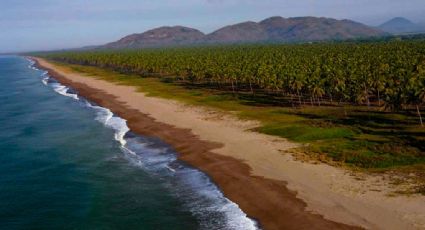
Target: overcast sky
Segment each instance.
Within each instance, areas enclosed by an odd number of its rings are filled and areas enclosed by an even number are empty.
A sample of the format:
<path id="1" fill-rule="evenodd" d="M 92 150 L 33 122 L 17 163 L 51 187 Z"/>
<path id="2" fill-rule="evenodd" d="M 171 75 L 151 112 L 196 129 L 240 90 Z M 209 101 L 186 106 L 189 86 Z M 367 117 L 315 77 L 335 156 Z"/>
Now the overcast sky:
<path id="1" fill-rule="evenodd" d="M 131 33 L 139 33 L 158 26 L 167 25 L 182 25 L 196 28 L 206 33 L 211 32 L 225 25 L 248 20 L 258 21 L 268 17 L 277 15 L 285 17 L 306 16 L 320 16 L 354 20 L 371 25 L 378 25 L 393 17 L 402 16 L 416 22 L 425 22 L 425 0 L 184 0 L 50 0 L 0 0 L 0 52 L 6 52 L 55 49 L 101 44 L 112 41 Z"/>

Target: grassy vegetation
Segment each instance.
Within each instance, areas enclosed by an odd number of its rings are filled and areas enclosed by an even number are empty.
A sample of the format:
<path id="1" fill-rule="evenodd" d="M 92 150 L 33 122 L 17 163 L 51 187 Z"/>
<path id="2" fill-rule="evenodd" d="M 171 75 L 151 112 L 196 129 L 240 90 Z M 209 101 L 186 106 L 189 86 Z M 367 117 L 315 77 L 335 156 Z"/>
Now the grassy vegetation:
<path id="1" fill-rule="evenodd" d="M 260 95 L 255 97 L 247 96 L 242 93 L 235 95 L 230 91 L 208 89 L 174 82 L 168 78 L 144 77 L 133 75 L 122 74 L 101 68 L 57 63 L 57 64 L 69 69 L 106 80 L 139 87 L 140 91 L 146 92 L 148 96 L 153 96 L 177 100 L 191 105 L 206 106 L 234 113 L 242 119 L 252 119 L 260 121 L 262 125 L 255 131 L 286 138 L 295 142 L 304 143 L 302 151 L 311 156 L 319 156 L 357 168 L 366 169 L 376 171 L 395 170 L 408 173 L 422 173 L 425 163 L 425 129 L 418 126 L 418 119 L 414 112 L 392 113 L 380 111 L 375 108 L 369 108 L 365 106 L 325 106 L 317 107 L 305 106 L 301 107 L 281 106 L 276 106 L 272 99 L 268 100 Z"/>

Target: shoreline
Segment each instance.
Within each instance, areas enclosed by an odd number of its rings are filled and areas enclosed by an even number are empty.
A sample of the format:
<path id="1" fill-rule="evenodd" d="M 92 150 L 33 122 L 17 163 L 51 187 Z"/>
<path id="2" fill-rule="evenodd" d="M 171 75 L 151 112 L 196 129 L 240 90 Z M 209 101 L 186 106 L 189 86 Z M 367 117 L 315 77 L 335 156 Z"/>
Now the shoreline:
<path id="1" fill-rule="evenodd" d="M 225 196 L 237 204 L 249 217 L 258 220 L 265 229 L 311 229 L 313 225 L 315 229 L 350 229 L 354 226 L 383 229 L 413 229 L 412 225 L 406 223 L 394 212 L 387 210 L 385 205 L 357 203 L 368 199 L 359 200 L 351 196 L 345 197 L 338 193 L 325 194 L 333 189 L 328 180 L 348 178 L 342 170 L 322 165 L 317 166 L 299 162 L 294 163 L 288 154 L 282 153 L 296 145 L 285 140 L 247 131 L 253 125 L 223 117 L 217 119 L 217 114 L 207 115 L 195 108 L 188 108 L 166 100 L 148 97 L 142 93 L 136 92 L 135 87 L 119 85 L 73 73 L 67 73 L 41 59 L 32 58 L 39 67 L 48 71 L 51 76 L 60 82 L 77 90 L 78 94 L 110 110 L 126 120 L 130 129 L 137 134 L 158 137 L 174 147 L 179 154 L 179 158 L 209 175 L 220 188 Z M 235 135 L 242 140 L 238 143 L 231 139 L 224 140 L 216 135 Z M 142 102 L 128 98 L 135 97 L 151 102 Z M 181 116 L 193 116 L 193 123 Z M 326 175 L 314 175 L 319 173 L 326 173 Z M 168 116 L 174 111 L 174 116 Z M 199 126 L 205 124 L 204 128 Z"/>
<path id="2" fill-rule="evenodd" d="M 304 211 L 305 203 L 297 198 L 295 193 L 286 189 L 286 183 L 278 181 L 274 181 L 255 177 L 250 178 L 250 170 L 248 166 L 238 160 L 212 153 L 211 150 L 223 147 L 221 143 L 214 143 L 201 140 L 187 130 L 177 128 L 166 124 L 160 123 L 151 118 L 147 115 L 125 107 L 111 95 L 83 84 L 71 81 L 54 70 L 41 65 L 37 59 L 35 64 L 40 68 L 48 71 L 50 76 L 65 85 L 70 86 L 82 96 L 104 107 L 109 109 L 115 114 L 127 120 L 128 126 L 131 131 L 141 135 L 157 137 L 173 146 L 175 150 L 179 153 L 179 159 L 206 173 L 211 177 L 213 182 L 218 185 L 226 197 L 234 202 L 251 218 L 259 222 L 260 226 L 266 229 L 308 229 L 314 225 L 318 229 L 352 229 L 351 227 L 325 220 L 317 214 L 312 214 Z M 296 207 L 298 213 L 292 214 L 285 218 L 278 210 L 286 211 L 272 204 L 274 199 L 265 199 L 256 203 L 267 203 L 267 205 L 260 205 L 256 207 L 252 204 L 256 197 L 261 196 L 261 190 L 267 190 L 268 196 L 279 196 L 292 207 Z M 291 215 L 301 216 L 302 212 L 311 218 L 311 223 L 301 218 L 299 222 Z M 235 191 L 243 184 L 245 188 L 249 186 L 252 192 Z M 254 180 L 248 186 L 246 185 L 247 180 Z M 235 183 L 235 180 L 241 181 L 241 184 Z M 270 216 L 273 212 L 276 215 Z M 241 199 L 241 195 L 246 198 Z M 269 206 L 266 210 L 264 206 Z"/>

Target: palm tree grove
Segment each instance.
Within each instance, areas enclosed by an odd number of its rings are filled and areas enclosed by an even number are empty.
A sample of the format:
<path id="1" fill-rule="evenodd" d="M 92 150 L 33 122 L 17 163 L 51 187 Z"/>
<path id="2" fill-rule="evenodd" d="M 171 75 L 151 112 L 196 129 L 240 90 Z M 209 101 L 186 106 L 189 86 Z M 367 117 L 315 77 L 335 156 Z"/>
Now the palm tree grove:
<path id="1" fill-rule="evenodd" d="M 314 106 L 351 104 L 378 108 L 382 110 L 396 112 L 406 110 L 414 111 L 418 117 L 418 124 L 423 125 L 421 110 L 425 102 L 425 41 L 402 41 L 359 43 L 279 45 L 250 45 L 218 46 L 155 49 L 72 52 L 63 52 L 48 54 L 44 56 L 57 61 L 107 68 L 119 72 L 137 74 L 143 76 L 152 76 L 165 77 L 185 84 L 202 85 L 203 87 L 230 90 L 235 94 L 241 93 L 264 94 L 271 96 L 281 96 L 281 100 L 295 106 Z"/>

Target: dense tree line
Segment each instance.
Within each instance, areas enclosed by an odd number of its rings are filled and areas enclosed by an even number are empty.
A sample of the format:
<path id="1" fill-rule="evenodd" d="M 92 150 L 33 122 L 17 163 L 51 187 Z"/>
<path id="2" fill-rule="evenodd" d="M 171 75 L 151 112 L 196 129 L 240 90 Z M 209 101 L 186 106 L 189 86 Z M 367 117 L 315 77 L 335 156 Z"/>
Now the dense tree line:
<path id="1" fill-rule="evenodd" d="M 134 73 L 142 75 L 153 74 L 170 77 L 193 84 L 201 84 L 219 87 L 227 87 L 235 92 L 243 90 L 254 94 L 259 91 L 283 95 L 295 105 L 309 104 L 319 106 L 324 103 L 352 103 L 370 106 L 377 106 L 394 111 L 405 109 L 414 109 L 420 117 L 420 111 L 425 102 L 425 41 L 393 41 L 389 42 L 322 44 L 279 45 L 252 45 L 178 48 L 110 51 L 90 51 L 50 53 L 46 57 L 59 61 L 70 63 L 97 66 L 127 73 Z"/>

